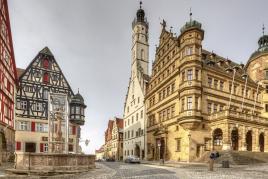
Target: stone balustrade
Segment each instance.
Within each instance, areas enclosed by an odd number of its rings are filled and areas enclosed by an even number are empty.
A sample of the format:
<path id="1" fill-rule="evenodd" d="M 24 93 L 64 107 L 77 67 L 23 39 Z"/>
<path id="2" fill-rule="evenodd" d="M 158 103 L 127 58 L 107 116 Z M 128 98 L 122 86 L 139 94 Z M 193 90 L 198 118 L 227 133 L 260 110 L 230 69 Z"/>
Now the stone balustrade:
<path id="1" fill-rule="evenodd" d="M 230 117 L 240 119 L 247 121 L 249 121 L 261 123 L 268 125 L 268 119 L 266 118 L 251 114 L 239 112 L 237 111 L 228 110 L 224 110 L 219 112 L 213 113 L 210 115 L 208 117 L 209 120 L 215 120 L 219 119 L 226 118 Z"/>

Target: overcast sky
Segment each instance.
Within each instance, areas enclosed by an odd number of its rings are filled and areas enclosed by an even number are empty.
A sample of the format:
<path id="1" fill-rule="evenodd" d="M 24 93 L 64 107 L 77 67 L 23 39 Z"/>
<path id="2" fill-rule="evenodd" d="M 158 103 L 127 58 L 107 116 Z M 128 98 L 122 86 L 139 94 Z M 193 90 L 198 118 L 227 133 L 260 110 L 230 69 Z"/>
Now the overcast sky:
<path id="1" fill-rule="evenodd" d="M 16 61 L 17 67 L 25 68 L 41 49 L 46 46 L 50 48 L 72 88 L 76 92 L 79 87 L 87 105 L 86 114 L 86 122 L 82 129 L 82 138 L 91 140 L 88 147 L 83 146 L 84 151 L 92 153 L 104 143 L 104 134 L 109 118 L 116 116 L 122 117 L 124 102 L 130 74 L 132 21 L 139 6 L 139 0 L 13 0 L 8 0 Z M 268 27 L 268 1 L 264 0 L 201 0 L 144 0 L 142 4 L 149 22 L 150 44 L 150 67 L 155 53 L 155 46 L 158 42 L 160 31 L 160 21 L 164 18 L 167 22 L 168 28 L 173 25 L 173 31 L 178 34 L 180 29 L 189 18 L 189 9 L 192 8 L 193 19 L 200 21 L 205 32 L 203 48 L 216 53 L 224 57 L 228 57 L 239 63 L 245 63 L 257 47 L 257 40 L 261 36 L 263 23 Z"/>

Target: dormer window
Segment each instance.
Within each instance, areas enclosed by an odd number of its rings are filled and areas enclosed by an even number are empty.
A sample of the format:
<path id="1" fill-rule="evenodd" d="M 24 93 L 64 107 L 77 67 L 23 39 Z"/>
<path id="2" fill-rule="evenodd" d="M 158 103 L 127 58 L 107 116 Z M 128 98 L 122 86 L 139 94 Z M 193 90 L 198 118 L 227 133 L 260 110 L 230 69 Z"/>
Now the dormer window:
<path id="1" fill-rule="evenodd" d="M 44 59 L 43 62 L 43 68 L 48 69 L 49 67 L 49 63 L 48 59 Z"/>

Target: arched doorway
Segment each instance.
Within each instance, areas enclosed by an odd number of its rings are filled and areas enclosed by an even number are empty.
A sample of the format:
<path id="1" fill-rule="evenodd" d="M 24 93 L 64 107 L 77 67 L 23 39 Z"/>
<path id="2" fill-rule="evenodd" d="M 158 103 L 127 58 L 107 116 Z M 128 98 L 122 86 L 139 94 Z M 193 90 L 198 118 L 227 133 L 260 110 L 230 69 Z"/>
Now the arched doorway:
<path id="1" fill-rule="evenodd" d="M 246 134 L 246 145 L 247 151 L 252 151 L 252 131 L 248 131 Z"/>
<path id="2" fill-rule="evenodd" d="M 135 149 L 135 156 L 140 157 L 140 146 L 136 144 Z"/>
<path id="3" fill-rule="evenodd" d="M 259 142 L 260 152 L 264 152 L 264 133 L 261 133 L 259 136 Z"/>
<path id="4" fill-rule="evenodd" d="M 216 150 L 222 150 L 222 143 L 223 133 L 221 129 L 219 128 L 218 128 L 214 130 L 213 135 L 213 149 Z"/>
<path id="5" fill-rule="evenodd" d="M 0 132 L 0 148 L 2 151 L 6 151 L 6 143 L 5 134 L 2 132 Z"/>
<path id="6" fill-rule="evenodd" d="M 2 158 L 5 154 L 6 156 L 6 149 L 7 149 L 6 145 L 7 147 L 6 143 L 5 134 L 2 132 L 0 132 L 0 156 L 1 154 L 0 159 L 0 165 L 2 161 L 3 163 L 3 158 Z"/>
<path id="7" fill-rule="evenodd" d="M 160 143 L 161 141 L 160 152 L 160 159 L 164 159 L 165 151 L 165 142 L 164 138 L 161 138 Z"/>
<path id="8" fill-rule="evenodd" d="M 234 128 L 231 133 L 231 140 L 232 144 L 231 142 L 232 148 L 234 150 L 238 150 L 238 148 L 239 142 L 238 144 L 239 138 L 238 129 L 236 128 Z"/>

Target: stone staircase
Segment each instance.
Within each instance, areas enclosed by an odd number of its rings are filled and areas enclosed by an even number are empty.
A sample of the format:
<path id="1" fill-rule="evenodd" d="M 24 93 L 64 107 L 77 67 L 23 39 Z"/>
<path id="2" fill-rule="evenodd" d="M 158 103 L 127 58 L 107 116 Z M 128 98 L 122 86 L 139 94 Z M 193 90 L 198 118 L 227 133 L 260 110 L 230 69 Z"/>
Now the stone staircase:
<path id="1" fill-rule="evenodd" d="M 214 161 L 216 162 L 214 163 L 222 163 L 222 161 L 224 161 L 228 160 L 230 164 L 237 165 L 255 164 L 258 163 L 268 163 L 268 153 L 260 152 L 239 151 L 219 151 L 220 155 L 220 157 Z M 210 150 L 209 152 L 205 152 L 202 156 L 194 160 L 194 162 L 200 162 L 205 163 L 209 162 L 210 158 L 209 159 L 210 154 Z"/>

